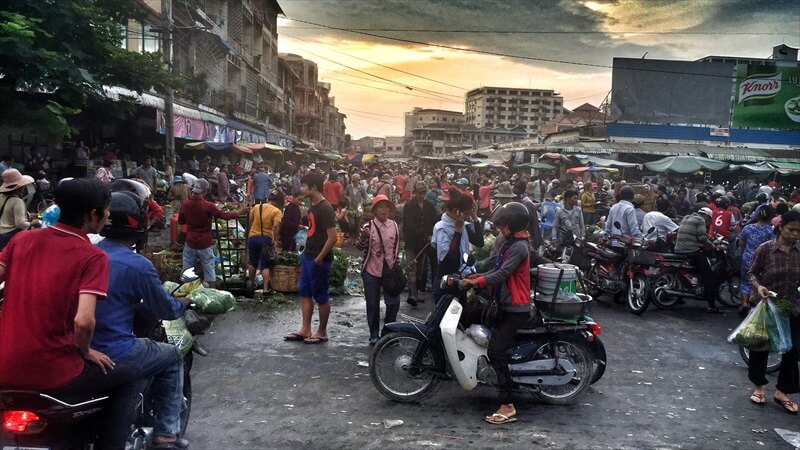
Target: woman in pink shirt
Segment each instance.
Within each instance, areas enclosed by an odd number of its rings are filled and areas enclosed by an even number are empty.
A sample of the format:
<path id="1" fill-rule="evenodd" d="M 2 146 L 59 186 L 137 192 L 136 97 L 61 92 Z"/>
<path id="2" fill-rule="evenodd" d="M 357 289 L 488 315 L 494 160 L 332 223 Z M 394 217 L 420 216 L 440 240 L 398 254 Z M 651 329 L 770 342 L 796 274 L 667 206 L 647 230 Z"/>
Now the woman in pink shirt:
<path id="1" fill-rule="evenodd" d="M 375 196 L 372 202 L 372 211 L 375 218 L 362 226 L 357 247 L 365 252 L 362 274 L 366 304 L 366 312 L 370 335 L 369 342 L 373 346 L 379 339 L 381 285 L 383 269 L 385 260 L 391 268 L 397 263 L 399 252 L 399 228 L 396 222 L 388 218 L 394 213 L 395 205 L 383 194 Z M 384 323 L 395 322 L 401 301 L 399 295 L 392 296 L 383 291 L 384 302 L 386 307 Z"/>

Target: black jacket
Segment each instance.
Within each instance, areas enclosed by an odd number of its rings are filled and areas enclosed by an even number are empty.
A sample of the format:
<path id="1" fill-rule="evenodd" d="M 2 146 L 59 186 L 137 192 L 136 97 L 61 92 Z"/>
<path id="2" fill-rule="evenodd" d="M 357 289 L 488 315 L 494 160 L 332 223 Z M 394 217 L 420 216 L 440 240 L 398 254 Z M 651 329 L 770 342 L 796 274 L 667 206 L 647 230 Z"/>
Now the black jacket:
<path id="1" fill-rule="evenodd" d="M 405 244 L 405 248 L 415 250 L 421 250 L 430 240 L 435 225 L 439 218 L 439 214 L 431 202 L 424 200 L 422 206 L 412 199 L 406 203 L 403 209 L 403 237 Z"/>

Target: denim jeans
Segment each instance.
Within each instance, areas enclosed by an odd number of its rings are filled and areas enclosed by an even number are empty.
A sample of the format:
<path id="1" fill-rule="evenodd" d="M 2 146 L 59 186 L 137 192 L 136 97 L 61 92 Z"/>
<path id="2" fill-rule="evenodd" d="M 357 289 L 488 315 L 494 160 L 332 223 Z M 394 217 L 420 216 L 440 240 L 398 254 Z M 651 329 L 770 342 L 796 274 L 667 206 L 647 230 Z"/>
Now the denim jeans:
<path id="1" fill-rule="evenodd" d="M 149 339 L 140 338 L 132 350 L 124 357 L 115 361 L 114 372 L 119 372 L 132 381 L 139 379 L 153 379 L 148 392 L 153 401 L 153 408 L 155 412 L 155 434 L 161 436 L 170 436 L 177 435 L 180 430 L 180 416 L 183 404 L 183 355 L 175 345 L 157 342 Z"/>
<path id="2" fill-rule="evenodd" d="M 215 258 L 213 252 L 213 247 L 209 247 L 205 249 L 194 249 L 185 244 L 184 246 L 182 255 L 183 259 L 182 266 L 182 271 L 195 266 L 199 259 L 203 269 L 203 280 L 209 282 L 216 282 L 215 263 Z"/>
<path id="3" fill-rule="evenodd" d="M 373 276 L 365 270 L 362 273 L 364 284 L 364 292 L 366 303 L 366 314 L 371 338 L 375 338 L 380 337 L 380 316 L 381 278 Z M 400 296 L 391 296 L 383 292 L 384 300 L 386 307 L 386 313 L 384 323 L 388 323 L 395 322 L 400 304 Z"/>

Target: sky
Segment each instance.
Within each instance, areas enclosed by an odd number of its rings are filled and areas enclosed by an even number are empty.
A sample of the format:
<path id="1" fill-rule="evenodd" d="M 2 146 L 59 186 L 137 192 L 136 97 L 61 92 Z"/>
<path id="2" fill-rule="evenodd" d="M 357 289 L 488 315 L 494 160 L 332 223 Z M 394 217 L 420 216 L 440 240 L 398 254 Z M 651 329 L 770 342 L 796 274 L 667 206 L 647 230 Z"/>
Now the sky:
<path id="1" fill-rule="evenodd" d="M 403 114 L 415 107 L 464 111 L 464 93 L 481 86 L 552 89 L 561 94 L 568 109 L 587 102 L 599 107 L 611 89 L 611 66 L 614 57 L 683 60 L 695 60 L 711 54 L 768 58 L 774 45 L 800 46 L 800 0 L 277 0 L 286 15 L 279 19 L 279 52 L 298 54 L 317 63 L 321 81 L 331 83 L 336 105 L 346 116 L 347 132 L 355 139 L 365 136 L 401 136 L 404 131 Z"/>

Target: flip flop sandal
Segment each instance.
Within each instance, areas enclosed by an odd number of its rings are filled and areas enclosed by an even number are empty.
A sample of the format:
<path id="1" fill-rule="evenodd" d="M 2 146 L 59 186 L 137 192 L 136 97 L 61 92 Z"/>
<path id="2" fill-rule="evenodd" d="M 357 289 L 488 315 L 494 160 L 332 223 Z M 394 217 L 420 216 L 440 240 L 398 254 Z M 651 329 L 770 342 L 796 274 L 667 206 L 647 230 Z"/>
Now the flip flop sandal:
<path id="1" fill-rule="evenodd" d="M 751 402 L 755 404 L 760 406 L 764 406 L 766 404 L 765 395 L 763 394 L 759 394 L 753 393 L 750 397 Z"/>
<path id="2" fill-rule="evenodd" d="M 312 337 L 305 338 L 304 341 L 305 344 L 319 344 L 323 343 L 328 342 L 329 339 L 326 337 L 320 337 L 310 336 Z"/>
<path id="3" fill-rule="evenodd" d="M 285 341 L 305 341 L 310 336 L 304 336 L 294 332 L 287 334 L 284 338 Z"/>
<path id="4" fill-rule="evenodd" d="M 515 416 L 509 417 L 499 413 L 493 413 L 492 415 L 484 418 L 487 423 L 498 425 L 499 424 L 503 424 L 516 422 L 518 420 Z"/>
<path id="5" fill-rule="evenodd" d="M 777 404 L 781 405 L 786 412 L 793 415 L 797 415 L 799 411 L 793 408 L 797 408 L 797 404 L 790 400 L 781 400 L 777 398 L 772 398 Z"/>

